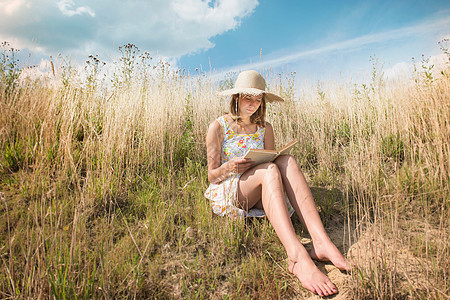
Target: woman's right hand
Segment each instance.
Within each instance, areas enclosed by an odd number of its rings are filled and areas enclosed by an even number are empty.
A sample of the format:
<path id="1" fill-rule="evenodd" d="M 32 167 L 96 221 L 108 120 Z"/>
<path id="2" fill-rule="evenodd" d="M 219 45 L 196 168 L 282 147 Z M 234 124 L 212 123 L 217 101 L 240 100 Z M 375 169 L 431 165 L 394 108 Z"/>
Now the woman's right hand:
<path id="1" fill-rule="evenodd" d="M 253 166 L 255 164 L 254 163 L 251 159 L 247 158 L 239 157 L 235 157 L 227 162 L 227 168 L 230 174 L 235 173 L 239 173 L 237 174 L 243 173 Z"/>

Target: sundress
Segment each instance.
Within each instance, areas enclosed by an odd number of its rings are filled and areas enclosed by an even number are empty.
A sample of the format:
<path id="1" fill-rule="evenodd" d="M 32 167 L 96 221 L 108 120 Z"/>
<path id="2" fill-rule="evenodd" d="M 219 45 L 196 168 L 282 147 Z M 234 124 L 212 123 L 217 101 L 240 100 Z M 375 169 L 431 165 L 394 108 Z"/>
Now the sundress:
<path id="1" fill-rule="evenodd" d="M 263 209 L 253 208 L 247 211 L 237 207 L 235 205 L 237 199 L 238 183 L 242 173 L 235 173 L 230 175 L 224 180 L 218 183 L 211 183 L 204 194 L 206 198 L 210 200 L 212 207 L 214 213 L 220 216 L 247 217 L 264 217 L 265 213 Z M 248 149 L 264 149 L 264 138 L 265 128 L 262 126 L 257 126 L 256 132 L 249 134 L 238 134 L 234 132 L 225 117 L 223 116 L 217 119 L 223 130 L 224 138 L 220 158 L 220 165 L 230 160 L 235 157 L 243 157 L 246 153 Z M 286 201 L 291 217 L 294 211 L 286 195 Z"/>

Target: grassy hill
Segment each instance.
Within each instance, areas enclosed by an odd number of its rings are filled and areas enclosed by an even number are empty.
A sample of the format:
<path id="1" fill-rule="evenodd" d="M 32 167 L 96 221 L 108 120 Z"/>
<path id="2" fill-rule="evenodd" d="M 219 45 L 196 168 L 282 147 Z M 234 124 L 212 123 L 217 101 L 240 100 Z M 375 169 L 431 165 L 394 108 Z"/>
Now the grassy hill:
<path id="1" fill-rule="evenodd" d="M 96 56 L 89 57 L 82 73 L 62 60 L 53 66 L 53 72 L 48 79 L 24 79 L 24 72 L 5 58 L 9 53 L 4 51 L 0 92 L 0 298 L 7 298 L 240 298 L 299 298 L 311 296 L 287 270 L 286 254 L 268 220 L 238 220 L 214 216 L 203 194 L 207 186 L 205 135 L 208 124 L 227 111 L 227 103 L 217 98 L 215 92 L 230 85 L 235 74 L 230 74 L 218 82 L 209 74 L 190 75 L 163 62 L 156 62 L 132 45 L 125 45 L 113 72 L 104 78 L 105 66 Z M 269 88 L 286 99 L 285 103 L 270 105 L 267 118 L 273 125 L 278 146 L 295 138 L 300 141 L 293 151 L 310 185 L 324 223 L 334 242 L 359 268 L 351 274 L 328 275 L 337 283 L 341 297 L 360 299 L 448 298 L 450 294 L 449 268 L 450 146 L 450 71 L 448 63 L 440 72 L 423 62 L 409 78 L 385 80 L 380 69 L 374 65 L 371 82 L 364 84 L 325 82 L 297 92 L 294 75 L 265 72 Z M 294 224 L 303 243 L 308 247 L 311 240 L 295 216 Z M 326 264 L 318 263 L 326 274 L 337 271 Z"/>

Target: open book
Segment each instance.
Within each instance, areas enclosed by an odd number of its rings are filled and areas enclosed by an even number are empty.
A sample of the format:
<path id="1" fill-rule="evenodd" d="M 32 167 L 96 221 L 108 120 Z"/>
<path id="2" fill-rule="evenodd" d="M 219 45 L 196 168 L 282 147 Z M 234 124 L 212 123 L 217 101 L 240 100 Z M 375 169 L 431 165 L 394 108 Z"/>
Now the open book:
<path id="1" fill-rule="evenodd" d="M 255 149 L 249 149 L 244 157 L 245 158 L 249 158 L 256 163 L 254 164 L 256 165 L 262 163 L 274 161 L 277 157 L 281 155 L 288 154 L 292 148 L 297 142 L 297 140 L 293 140 L 278 150 Z"/>

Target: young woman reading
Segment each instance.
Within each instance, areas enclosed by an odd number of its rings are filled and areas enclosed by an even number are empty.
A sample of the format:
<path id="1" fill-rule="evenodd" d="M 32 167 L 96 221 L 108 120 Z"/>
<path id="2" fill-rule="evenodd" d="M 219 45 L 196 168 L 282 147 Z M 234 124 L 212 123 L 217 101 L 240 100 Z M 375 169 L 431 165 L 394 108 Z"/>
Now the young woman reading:
<path id="1" fill-rule="evenodd" d="M 337 293 L 337 289 L 327 276 L 320 271 L 312 260 L 330 261 L 340 270 L 350 270 L 350 266 L 337 248 L 330 239 L 324 228 L 308 185 L 294 158 L 289 155 L 282 155 L 272 163 L 264 163 L 255 166 L 251 160 L 243 158 L 249 148 L 274 150 L 274 134 L 272 126 L 265 121 L 266 103 L 284 100 L 278 96 L 265 90 L 265 80 L 257 71 L 246 71 L 240 73 L 233 88 L 218 94 L 222 96 L 231 96 L 230 113 L 220 117 L 210 124 L 206 137 L 209 187 L 204 195 L 211 201 L 214 213 L 219 215 L 250 216 L 258 217 L 266 215 L 287 252 L 289 262 L 288 270 L 297 276 L 304 287 L 321 296 L 327 296 Z M 294 210 L 311 235 L 313 246 L 309 254 L 299 241 L 290 218 Z"/>

